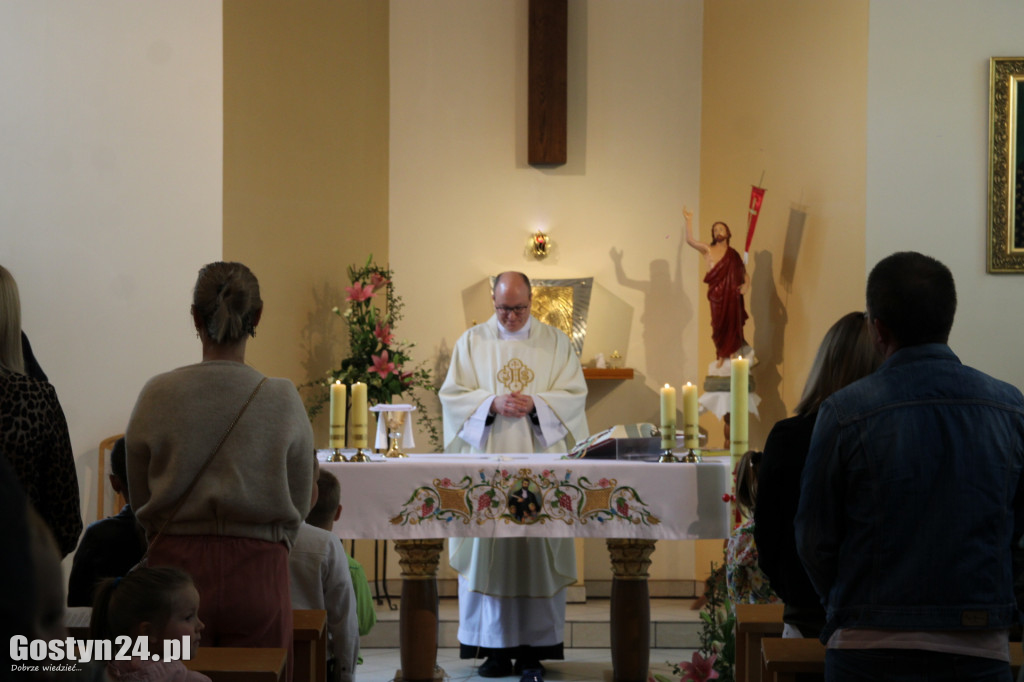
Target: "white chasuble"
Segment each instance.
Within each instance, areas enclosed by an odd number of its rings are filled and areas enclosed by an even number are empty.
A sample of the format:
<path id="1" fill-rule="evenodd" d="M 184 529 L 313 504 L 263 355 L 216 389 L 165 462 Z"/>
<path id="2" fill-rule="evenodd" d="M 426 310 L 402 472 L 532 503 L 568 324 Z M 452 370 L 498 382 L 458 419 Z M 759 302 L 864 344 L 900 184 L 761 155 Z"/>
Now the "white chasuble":
<path id="1" fill-rule="evenodd" d="M 466 331 L 455 345 L 447 377 L 439 393 L 443 411 L 445 451 L 456 453 L 505 453 L 566 452 L 578 441 L 588 436 L 585 408 L 587 390 L 582 368 L 566 334 L 531 317 L 525 339 L 506 333 L 493 315 L 489 320 Z M 449 539 L 450 563 L 467 582 L 471 591 L 498 597 L 551 597 L 576 580 L 573 539 L 530 538 L 496 541 L 487 539 L 455 538 Z M 511 418 L 495 415 L 492 423 L 482 430 L 484 442 L 470 443 L 459 436 L 470 421 L 497 396 L 517 391 L 533 397 L 543 424 L 546 417 L 555 419 L 563 438 L 547 444 L 542 436 L 551 430 L 533 425 L 529 418 Z"/>

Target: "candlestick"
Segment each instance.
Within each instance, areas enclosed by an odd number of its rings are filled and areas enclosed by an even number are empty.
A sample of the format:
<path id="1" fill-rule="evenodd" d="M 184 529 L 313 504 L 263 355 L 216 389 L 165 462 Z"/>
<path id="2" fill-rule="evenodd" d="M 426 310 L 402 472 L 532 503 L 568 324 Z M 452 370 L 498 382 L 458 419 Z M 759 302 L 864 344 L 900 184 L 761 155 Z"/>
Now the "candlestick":
<path id="1" fill-rule="evenodd" d="M 661 445 L 662 449 L 673 450 L 676 445 L 676 389 L 667 384 L 660 391 L 661 423 Z"/>
<path id="2" fill-rule="evenodd" d="M 749 413 L 748 409 L 749 395 L 749 360 L 740 356 L 731 360 L 730 389 L 730 449 L 734 459 L 744 454 L 748 449 L 748 429 Z"/>
<path id="3" fill-rule="evenodd" d="M 357 382 L 351 385 L 351 433 L 352 447 L 361 450 L 366 448 L 368 443 L 367 434 L 368 415 L 367 400 L 367 388 L 365 383 Z"/>
<path id="4" fill-rule="evenodd" d="M 330 420 L 329 447 L 333 449 L 341 449 L 345 447 L 346 405 L 347 387 L 339 380 L 330 386 Z"/>
<path id="5" fill-rule="evenodd" d="M 699 447 L 698 404 L 697 387 L 688 381 L 682 388 L 683 398 L 684 434 L 684 444 L 686 448 L 693 449 Z"/>

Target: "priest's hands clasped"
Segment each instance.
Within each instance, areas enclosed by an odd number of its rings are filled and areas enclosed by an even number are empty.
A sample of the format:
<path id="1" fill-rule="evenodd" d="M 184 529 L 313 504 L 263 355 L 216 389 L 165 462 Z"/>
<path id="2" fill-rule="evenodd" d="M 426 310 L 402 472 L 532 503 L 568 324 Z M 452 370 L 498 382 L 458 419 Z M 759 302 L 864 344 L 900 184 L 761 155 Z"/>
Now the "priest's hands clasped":
<path id="1" fill-rule="evenodd" d="M 512 393 L 499 395 L 495 397 L 491 404 L 490 411 L 495 414 L 511 418 L 519 418 L 524 417 L 531 413 L 534 409 L 534 401 L 532 396 L 525 395 L 517 391 Z"/>

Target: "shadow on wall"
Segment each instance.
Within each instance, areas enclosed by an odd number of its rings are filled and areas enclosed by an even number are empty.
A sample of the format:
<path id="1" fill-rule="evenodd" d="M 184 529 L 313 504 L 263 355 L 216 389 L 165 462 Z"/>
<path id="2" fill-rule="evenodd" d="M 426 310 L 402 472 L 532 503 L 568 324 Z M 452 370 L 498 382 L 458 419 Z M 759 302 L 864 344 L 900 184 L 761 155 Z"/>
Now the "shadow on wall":
<path id="1" fill-rule="evenodd" d="M 762 399 L 760 410 L 761 417 L 751 440 L 763 443 L 774 424 L 790 415 L 782 397 L 782 378 L 785 344 L 785 333 L 788 322 L 788 310 L 774 279 L 774 255 L 767 251 L 760 251 L 755 256 L 754 286 L 751 296 L 751 316 L 756 320 L 754 345 L 759 357 L 757 376 L 758 393 Z M 782 291 L 787 294 L 792 291 L 796 267 L 807 217 L 806 207 L 798 204 L 791 204 L 787 225 L 779 279 Z M 791 381 L 795 379 L 802 387 L 804 378 L 789 377 Z"/>
<path id="2" fill-rule="evenodd" d="M 623 251 L 612 248 L 609 254 L 615 266 L 617 280 L 621 286 L 642 292 L 644 296 L 643 310 L 640 317 L 645 354 L 646 372 L 658 385 L 667 384 L 678 387 L 687 381 L 683 369 L 686 364 L 686 351 L 683 341 L 683 332 L 694 313 L 693 304 L 684 296 L 682 280 L 682 248 L 684 241 L 679 239 L 673 271 L 668 260 L 658 259 L 650 262 L 648 280 L 633 279 L 628 277 L 622 264 Z M 692 376 L 690 380 L 696 382 Z"/>
<path id="3" fill-rule="evenodd" d="M 327 374 L 348 351 L 347 328 L 333 310 L 336 306 L 343 310 L 345 305 L 344 294 L 339 288 L 325 281 L 321 286 L 312 290 L 312 302 L 302 329 L 300 342 L 301 364 L 305 373 L 304 384 L 323 381 Z M 328 431 L 328 410 L 323 410 L 312 420 L 314 432 L 317 436 L 323 433 L 323 438 L 318 437 L 314 440 L 319 446 L 326 447 L 326 435 Z M 320 391 L 327 391 L 315 386 L 309 386 L 300 390 L 304 403 L 309 404 L 310 398 Z"/>
<path id="4" fill-rule="evenodd" d="M 312 291 L 313 302 L 307 314 L 306 322 L 302 328 L 300 346 L 303 358 L 302 364 L 307 382 L 321 381 L 336 364 L 338 359 L 347 353 L 347 330 L 341 319 L 331 311 L 336 307 L 344 311 L 345 301 L 343 292 L 335 286 L 325 281 L 321 287 Z"/>
<path id="5" fill-rule="evenodd" d="M 760 251 L 755 254 L 754 280 L 750 300 L 751 316 L 755 321 L 754 347 L 757 351 L 758 363 L 756 370 L 757 393 L 761 399 L 757 431 L 762 431 L 761 435 L 750 438 L 750 442 L 763 444 L 768 432 L 777 421 L 787 416 L 787 410 L 781 395 L 781 375 L 780 368 L 784 356 L 785 330 L 788 319 L 787 312 L 780 297 L 774 280 L 773 255 L 767 251 Z"/>

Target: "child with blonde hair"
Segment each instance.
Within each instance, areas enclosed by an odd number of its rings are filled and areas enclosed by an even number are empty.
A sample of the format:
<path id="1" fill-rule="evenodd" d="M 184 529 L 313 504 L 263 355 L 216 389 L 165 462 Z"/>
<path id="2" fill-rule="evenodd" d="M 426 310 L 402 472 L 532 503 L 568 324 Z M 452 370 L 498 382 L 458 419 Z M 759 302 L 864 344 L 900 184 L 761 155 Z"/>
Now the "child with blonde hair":
<path id="1" fill-rule="evenodd" d="M 199 618 L 199 595 L 190 577 L 186 572 L 170 567 L 138 568 L 122 578 L 108 579 L 100 583 L 97 589 L 90 626 L 94 638 L 116 642 L 118 637 L 130 637 L 133 645 L 139 637 L 148 640 L 148 661 L 140 655 L 133 655 L 131 660 L 110 661 L 106 669 L 112 680 L 123 682 L 209 682 L 209 678 L 199 673 L 188 670 L 182 662 L 164 660 L 164 641 L 180 639 L 183 656 L 187 646 L 189 657 L 193 656 L 198 645 L 204 625 Z"/>

